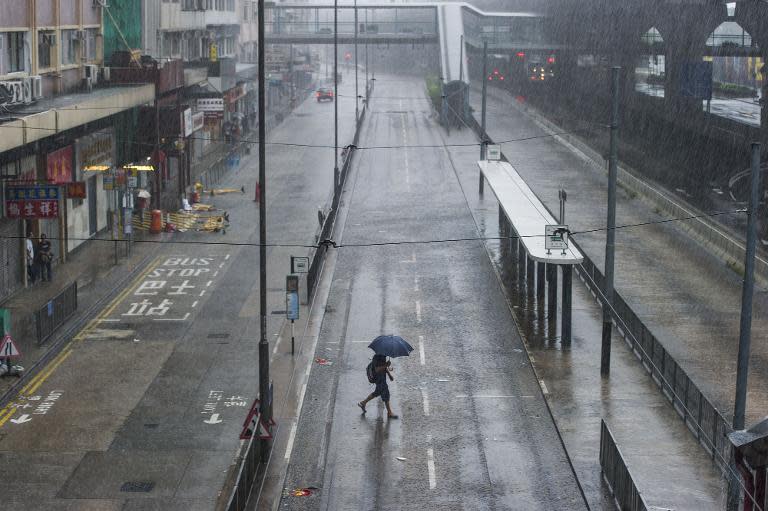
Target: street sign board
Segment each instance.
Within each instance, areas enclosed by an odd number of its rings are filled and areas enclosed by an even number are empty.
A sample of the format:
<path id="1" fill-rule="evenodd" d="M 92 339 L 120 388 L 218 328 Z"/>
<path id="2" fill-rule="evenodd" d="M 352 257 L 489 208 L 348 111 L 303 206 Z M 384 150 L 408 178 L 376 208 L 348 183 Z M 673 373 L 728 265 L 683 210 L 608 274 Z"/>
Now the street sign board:
<path id="1" fill-rule="evenodd" d="M 6 359 L 18 357 L 21 355 L 11 336 L 6 334 L 0 342 L 0 359 Z"/>
<path id="2" fill-rule="evenodd" d="M 288 275 L 286 279 L 286 318 L 293 321 L 299 319 L 299 280 L 297 275 Z"/>
<path id="3" fill-rule="evenodd" d="M 309 257 L 303 257 L 291 256 L 291 273 L 307 273 L 309 266 Z"/>
<path id="4" fill-rule="evenodd" d="M 568 241 L 567 237 L 568 227 L 567 225 L 545 225 L 545 248 L 549 251 L 553 249 L 558 250 L 564 250 L 568 248 Z"/>
<path id="5" fill-rule="evenodd" d="M 497 161 L 501 159 L 501 146 L 499 145 L 489 144 L 487 147 L 487 160 L 492 160 Z"/>

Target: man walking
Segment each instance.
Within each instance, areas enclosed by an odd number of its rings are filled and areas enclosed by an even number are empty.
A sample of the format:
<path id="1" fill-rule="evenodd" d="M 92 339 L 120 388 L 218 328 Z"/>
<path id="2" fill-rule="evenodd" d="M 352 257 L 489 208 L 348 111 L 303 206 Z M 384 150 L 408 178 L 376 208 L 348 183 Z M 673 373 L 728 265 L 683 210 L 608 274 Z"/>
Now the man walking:
<path id="1" fill-rule="evenodd" d="M 41 234 L 38 246 L 38 252 L 40 261 L 41 273 L 41 281 L 52 281 L 52 275 L 51 264 L 53 257 L 51 250 L 51 243 L 47 239 L 45 234 Z"/>
<path id="2" fill-rule="evenodd" d="M 32 233 L 28 232 L 25 243 L 26 249 L 26 261 L 29 284 L 34 284 L 36 279 L 35 264 L 35 256 L 34 245 L 32 239 Z"/>
<path id="3" fill-rule="evenodd" d="M 387 410 L 387 415 L 389 419 L 396 419 L 399 417 L 393 413 L 390 404 L 390 394 L 387 381 L 387 376 L 392 382 L 394 379 L 390 371 L 391 362 L 386 360 L 386 357 L 382 355 L 373 355 L 373 364 L 376 377 L 375 382 L 376 386 L 374 392 L 370 394 L 367 398 L 362 401 L 357 403 L 364 415 L 366 412 L 366 404 L 370 401 L 377 397 L 381 397 Z"/>

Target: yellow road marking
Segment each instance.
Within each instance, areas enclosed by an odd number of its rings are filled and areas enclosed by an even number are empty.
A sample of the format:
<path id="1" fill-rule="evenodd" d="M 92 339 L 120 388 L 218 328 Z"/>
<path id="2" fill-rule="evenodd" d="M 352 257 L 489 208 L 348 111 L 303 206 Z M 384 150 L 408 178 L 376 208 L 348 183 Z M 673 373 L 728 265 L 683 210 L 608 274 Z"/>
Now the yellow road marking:
<path id="1" fill-rule="evenodd" d="M 0 427 L 1 427 L 13 416 L 16 411 L 16 407 L 14 406 L 15 407 L 11 407 L 10 412 L 5 416 L 4 417 L 0 416 Z"/>
<path id="2" fill-rule="evenodd" d="M 73 353 L 71 349 L 63 353 L 63 356 L 44 373 L 43 377 L 36 382 L 34 386 L 27 391 L 27 395 L 33 395 L 37 390 L 48 378 L 56 369 L 60 365 Z"/>
<path id="3" fill-rule="evenodd" d="M 21 390 L 18 395 L 22 395 L 44 375 L 48 367 L 52 365 L 57 363 L 58 361 L 64 354 L 69 348 L 69 344 L 60 353 L 49 362 L 46 368 L 42 370 L 24 386 Z"/>
<path id="4" fill-rule="evenodd" d="M 65 346 L 60 353 L 49 362 L 46 367 L 42 370 L 23 387 L 16 396 L 17 399 L 25 394 L 31 396 L 72 353 L 72 346 L 73 342 L 82 340 L 87 333 L 101 320 L 110 315 L 128 294 L 133 292 L 137 288 L 150 272 L 154 271 L 159 264 L 163 256 L 157 256 L 143 273 L 139 275 L 131 286 L 123 291 L 116 297 L 110 303 L 97 317 L 93 319 L 70 341 Z M 17 409 L 12 403 L 0 410 L 0 428 L 13 416 Z"/>

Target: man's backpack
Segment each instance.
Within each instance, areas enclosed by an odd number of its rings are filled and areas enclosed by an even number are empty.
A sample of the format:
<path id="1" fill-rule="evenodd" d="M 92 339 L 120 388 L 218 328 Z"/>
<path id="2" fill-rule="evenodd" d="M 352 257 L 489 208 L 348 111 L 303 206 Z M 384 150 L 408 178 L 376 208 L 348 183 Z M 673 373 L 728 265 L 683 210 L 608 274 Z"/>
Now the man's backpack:
<path id="1" fill-rule="evenodd" d="M 376 381 L 376 374 L 373 360 L 367 365 L 366 370 L 366 375 L 368 379 L 369 383 L 375 383 Z"/>

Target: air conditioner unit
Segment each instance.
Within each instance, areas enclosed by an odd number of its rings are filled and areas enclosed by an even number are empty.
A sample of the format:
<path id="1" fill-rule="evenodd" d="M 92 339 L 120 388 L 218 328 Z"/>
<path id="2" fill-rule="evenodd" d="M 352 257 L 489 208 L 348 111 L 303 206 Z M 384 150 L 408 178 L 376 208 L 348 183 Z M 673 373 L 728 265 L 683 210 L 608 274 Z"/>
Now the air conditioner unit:
<path id="1" fill-rule="evenodd" d="M 101 79 L 106 82 L 110 82 L 110 67 L 105 67 L 101 68 Z"/>
<path id="2" fill-rule="evenodd" d="M 24 97 L 23 86 L 22 82 L 18 81 L 4 81 L 0 83 L 0 88 L 2 88 L 4 93 L 3 96 L 6 96 L 8 98 L 6 104 L 20 104 L 24 102 Z"/>
<path id="3" fill-rule="evenodd" d="M 21 81 L 22 85 L 23 101 L 26 104 L 31 104 L 33 101 L 32 85 L 31 78 L 25 78 Z"/>
<path id="4" fill-rule="evenodd" d="M 42 88 L 42 77 L 38 75 L 30 77 L 32 93 L 33 100 L 41 99 L 43 97 Z"/>
<path id="5" fill-rule="evenodd" d="M 97 65 L 85 65 L 85 75 L 86 79 L 91 79 L 91 86 L 95 86 L 98 82 L 98 78 L 99 68 Z"/>
<path id="6" fill-rule="evenodd" d="M 93 87 L 93 82 L 91 78 L 87 77 L 83 79 L 83 87 L 85 91 L 90 92 L 92 91 Z"/>

